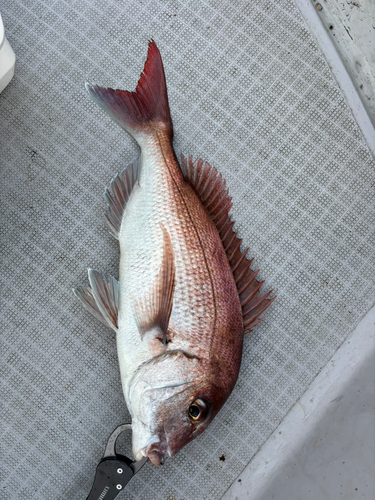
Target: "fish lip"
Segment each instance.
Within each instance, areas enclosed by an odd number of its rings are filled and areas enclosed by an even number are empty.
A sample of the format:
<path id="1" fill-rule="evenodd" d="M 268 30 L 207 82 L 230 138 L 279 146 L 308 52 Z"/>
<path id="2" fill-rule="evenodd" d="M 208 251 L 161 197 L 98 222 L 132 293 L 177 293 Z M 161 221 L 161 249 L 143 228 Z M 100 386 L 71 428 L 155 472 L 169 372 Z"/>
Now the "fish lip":
<path id="1" fill-rule="evenodd" d="M 170 453 L 169 449 L 161 449 L 167 447 L 167 443 L 158 441 L 158 443 L 154 442 L 140 450 L 138 454 L 141 453 L 144 457 L 148 457 L 149 459 L 154 465 L 159 466 L 164 464 L 167 458 L 171 457 L 171 453 Z"/>
<path id="2" fill-rule="evenodd" d="M 152 446 L 157 447 L 157 446 L 160 442 L 160 438 L 157 433 L 149 437 L 143 447 L 138 449 L 138 450 L 135 454 L 133 449 L 133 454 L 135 461 L 138 461 L 142 459 L 142 457 L 148 457 L 147 453 Z"/>

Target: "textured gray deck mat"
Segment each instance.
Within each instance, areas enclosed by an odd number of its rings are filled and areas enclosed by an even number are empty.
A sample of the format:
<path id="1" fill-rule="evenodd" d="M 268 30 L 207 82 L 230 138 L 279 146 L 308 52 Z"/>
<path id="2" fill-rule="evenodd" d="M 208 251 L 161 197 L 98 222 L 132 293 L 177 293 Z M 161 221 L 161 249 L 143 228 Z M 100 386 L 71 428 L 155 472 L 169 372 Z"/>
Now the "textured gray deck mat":
<path id="1" fill-rule="evenodd" d="M 148 463 L 118 498 L 125 499 L 219 499 L 373 303 L 374 297 L 374 163 L 323 58 L 291 1 L 201 1 L 49 0 L 2 0 L 0 4 L 9 41 L 17 54 L 16 77 L 0 96 L 2 211 L 3 227 L 1 409 L 3 427 L 0 498 L 7 500 L 86 499 L 109 433 L 119 424 L 129 420 L 120 385 L 114 335 L 86 312 L 71 293 L 71 287 L 87 282 L 87 266 L 117 274 L 118 245 L 105 226 L 103 192 L 111 179 L 139 153 L 132 139 L 106 117 L 84 92 L 84 81 L 133 90 L 146 57 L 148 39 L 155 38 L 164 61 L 177 148 L 211 162 L 227 179 L 234 202 L 233 213 L 241 235 L 255 257 L 254 268 L 260 267 L 268 289 L 275 288 L 278 296 L 264 320 L 246 340 L 239 381 L 232 396 L 207 431 L 159 469 Z M 130 434 L 122 439 L 127 450 Z"/>

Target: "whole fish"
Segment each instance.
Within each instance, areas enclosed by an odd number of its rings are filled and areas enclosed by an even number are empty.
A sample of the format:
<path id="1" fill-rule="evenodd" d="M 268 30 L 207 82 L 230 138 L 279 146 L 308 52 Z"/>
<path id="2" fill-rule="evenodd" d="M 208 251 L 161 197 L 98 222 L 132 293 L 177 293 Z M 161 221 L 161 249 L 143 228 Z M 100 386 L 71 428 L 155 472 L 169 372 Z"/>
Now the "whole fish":
<path id="1" fill-rule="evenodd" d="M 140 157 L 114 178 L 105 193 L 108 223 L 120 246 L 119 282 L 110 275 L 89 269 L 89 287 L 81 286 L 73 290 L 86 308 L 116 331 L 118 355 L 124 396 L 132 418 L 133 454 L 136 461 L 146 456 L 156 465 L 160 465 L 206 429 L 233 390 L 240 369 L 243 335 L 261 321 L 260 315 L 273 300 L 268 298 L 271 292 L 261 297 L 260 290 L 263 283 L 256 280 L 257 272 L 250 269 L 251 262 L 240 249 L 241 240 L 237 236 L 228 213 L 232 205 L 225 183 L 220 174 L 206 162 L 182 156 L 180 166 L 172 146 L 173 132 L 162 60 L 155 42 L 150 41 L 146 63 L 135 92 L 122 91 L 85 84 L 90 96 L 124 129 L 134 137 L 141 149 Z"/>

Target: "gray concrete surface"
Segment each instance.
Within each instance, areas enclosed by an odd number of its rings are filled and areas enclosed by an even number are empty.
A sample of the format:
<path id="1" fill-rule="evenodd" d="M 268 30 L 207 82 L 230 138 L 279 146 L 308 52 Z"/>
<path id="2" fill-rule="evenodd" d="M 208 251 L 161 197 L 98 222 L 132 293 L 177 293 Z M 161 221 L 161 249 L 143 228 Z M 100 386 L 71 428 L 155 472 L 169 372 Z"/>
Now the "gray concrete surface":
<path id="1" fill-rule="evenodd" d="M 332 400 L 326 414 L 300 449 L 295 452 L 288 462 L 279 472 L 259 500 L 269 500 L 273 499 L 284 500 L 290 499 L 299 500 L 331 500 L 340 498 L 347 500 L 358 498 L 369 500 L 375 499 L 375 462 L 374 458 L 375 448 L 375 416 L 374 369 L 375 357 L 373 356 L 365 361 L 351 381 L 342 389 L 336 398 Z"/>
<path id="2" fill-rule="evenodd" d="M 358 325 L 356 330 L 338 351 L 284 420 L 275 432 L 229 489 L 222 500 L 322 500 L 351 499 L 373 500 L 375 495 L 375 309 L 374 307 Z"/>
<path id="3" fill-rule="evenodd" d="M 327 1 L 311 0 L 325 28 L 342 59 L 360 97 L 375 127 L 375 2 L 367 0 L 355 0 Z"/>
<path id="4" fill-rule="evenodd" d="M 361 130 L 374 158 L 375 158 L 375 145 L 374 84 L 375 66 L 373 45 L 375 41 L 373 22 L 375 15 L 375 2 L 320 2 L 316 0 L 294 0 L 311 34 L 321 51 Z M 368 9 L 368 15 L 364 12 Z"/>

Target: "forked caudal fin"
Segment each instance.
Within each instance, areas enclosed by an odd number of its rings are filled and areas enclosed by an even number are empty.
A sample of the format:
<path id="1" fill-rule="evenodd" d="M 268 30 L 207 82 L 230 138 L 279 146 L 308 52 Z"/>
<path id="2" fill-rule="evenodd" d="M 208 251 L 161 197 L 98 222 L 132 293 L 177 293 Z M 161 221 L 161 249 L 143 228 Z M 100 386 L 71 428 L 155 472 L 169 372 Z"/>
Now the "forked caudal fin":
<path id="1" fill-rule="evenodd" d="M 136 140 L 144 133 L 150 132 L 153 129 L 161 129 L 167 132 L 172 139 L 173 133 L 173 129 L 170 114 L 164 70 L 160 53 L 153 39 L 149 44 L 147 59 L 135 92 L 132 92 L 86 84 L 86 88 L 92 99 L 100 106 L 123 128 L 133 136 Z"/>

